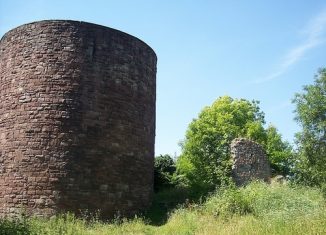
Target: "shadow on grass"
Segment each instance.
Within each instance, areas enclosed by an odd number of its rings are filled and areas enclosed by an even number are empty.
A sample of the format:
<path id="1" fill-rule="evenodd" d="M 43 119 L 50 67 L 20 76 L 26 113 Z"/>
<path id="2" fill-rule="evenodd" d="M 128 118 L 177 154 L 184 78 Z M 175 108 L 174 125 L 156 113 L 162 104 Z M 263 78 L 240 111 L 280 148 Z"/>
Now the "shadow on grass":
<path id="1" fill-rule="evenodd" d="M 154 194 L 152 205 L 148 211 L 144 214 L 142 216 L 149 224 L 155 226 L 159 226 L 164 225 L 167 221 L 171 213 L 175 210 L 179 208 L 184 208 L 193 206 L 195 204 L 201 204 L 203 194 L 199 192 L 195 192 L 187 188 L 177 187 L 170 187 L 162 190 Z M 30 221 L 28 217 L 23 216 L 22 218 L 13 220 L 11 219 L 0 218 L 0 235 L 27 235 L 31 233 Z M 116 218 L 111 220 L 105 221 L 101 221 L 103 222 L 116 224 L 124 222 L 123 218 Z M 69 213 L 56 218 L 62 218 L 64 222 L 63 223 L 69 224 Z M 91 221 L 95 218 L 86 217 L 82 217 L 83 220 L 87 221 Z M 73 218 L 78 218 L 73 215 L 72 219 Z"/>
<path id="2" fill-rule="evenodd" d="M 144 216 L 145 219 L 148 220 L 150 225 L 160 226 L 166 223 L 169 217 L 170 213 L 179 208 L 184 207 L 188 207 L 195 203 L 200 203 L 202 200 L 202 193 L 192 191 L 188 188 L 174 187 L 170 188 L 164 189 L 154 194 L 152 205 Z"/>

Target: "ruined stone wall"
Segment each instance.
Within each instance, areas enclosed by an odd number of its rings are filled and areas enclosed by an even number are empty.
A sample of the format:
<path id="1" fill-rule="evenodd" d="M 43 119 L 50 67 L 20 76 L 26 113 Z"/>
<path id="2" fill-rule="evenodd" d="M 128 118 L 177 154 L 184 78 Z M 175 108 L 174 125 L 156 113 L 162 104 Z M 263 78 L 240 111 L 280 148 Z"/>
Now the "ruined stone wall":
<path id="1" fill-rule="evenodd" d="M 268 159 L 264 150 L 259 144 L 244 138 L 239 138 L 232 141 L 231 146 L 231 157 L 233 161 L 232 172 L 232 176 L 234 180 L 237 185 L 244 185 L 249 182 L 253 180 L 262 180 L 266 182 L 270 182 L 271 172 L 270 166 L 268 160 Z"/>
<path id="2" fill-rule="evenodd" d="M 99 211 L 102 217 L 109 217 L 118 211 L 122 214 L 132 214 L 147 207 L 150 203 L 152 192 L 155 126 L 156 72 L 156 56 L 152 49 L 137 38 L 113 29 L 84 22 L 68 21 L 42 21 L 21 26 L 8 32 L 0 42 L 0 215 L 20 213 L 22 208 L 31 214 L 49 216 L 59 212 L 72 211 L 78 213 Z"/>

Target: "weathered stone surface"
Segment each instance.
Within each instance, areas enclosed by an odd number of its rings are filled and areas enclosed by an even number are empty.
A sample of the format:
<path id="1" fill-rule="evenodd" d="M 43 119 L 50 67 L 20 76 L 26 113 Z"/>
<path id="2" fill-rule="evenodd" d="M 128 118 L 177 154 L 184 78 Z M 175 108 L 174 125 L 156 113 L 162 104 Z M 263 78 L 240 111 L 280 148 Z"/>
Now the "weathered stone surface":
<path id="1" fill-rule="evenodd" d="M 232 171 L 232 175 L 234 180 L 237 185 L 244 185 L 253 180 L 262 180 L 266 182 L 270 182 L 271 172 L 269 163 L 267 157 L 263 148 L 259 144 L 244 138 L 239 138 L 233 140 L 231 144 L 231 155 L 233 162 Z"/>
<path id="2" fill-rule="evenodd" d="M 137 38 L 113 29 L 84 22 L 68 21 L 42 21 L 20 26 L 6 33 L 0 42 L 0 215 L 19 213 L 23 207 L 29 214 L 50 216 L 59 212 L 72 211 L 78 213 L 86 210 L 90 212 L 99 211 L 102 217 L 110 217 L 119 210 L 120 214 L 130 215 L 149 206 L 152 193 L 155 125 L 156 73 L 156 56 L 152 49 Z"/>

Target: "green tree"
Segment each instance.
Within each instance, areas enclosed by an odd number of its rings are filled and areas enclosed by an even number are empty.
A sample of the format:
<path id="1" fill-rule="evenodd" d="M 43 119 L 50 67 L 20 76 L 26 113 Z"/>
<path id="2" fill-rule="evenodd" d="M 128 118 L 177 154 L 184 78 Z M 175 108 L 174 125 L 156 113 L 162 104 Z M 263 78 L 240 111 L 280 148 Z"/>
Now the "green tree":
<path id="1" fill-rule="evenodd" d="M 266 143 L 267 136 L 263 126 L 264 122 L 264 113 L 259 110 L 258 101 L 250 101 L 243 99 L 233 99 L 228 96 L 223 96 L 218 99 L 210 106 L 204 108 L 197 118 L 192 121 L 188 128 L 184 142 L 182 144 L 182 153 L 177 162 L 178 173 L 183 175 L 188 184 L 197 188 L 206 190 L 230 182 L 231 165 L 230 152 L 230 143 L 234 138 L 241 137 L 245 137 L 261 143 Z"/>
<path id="2" fill-rule="evenodd" d="M 154 158 L 154 190 L 157 191 L 161 190 L 161 189 L 169 187 L 173 185 L 173 174 L 175 173 L 176 169 L 175 163 L 171 156 L 167 154 L 163 155 L 160 155 Z"/>
<path id="3" fill-rule="evenodd" d="M 319 70 L 315 77 L 313 84 L 304 86 L 302 92 L 296 94 L 293 102 L 296 106 L 296 120 L 300 125 L 302 129 L 296 136 L 296 140 L 298 147 L 298 155 L 299 157 L 296 165 L 297 169 L 296 175 L 299 180 L 314 185 L 326 185 L 326 68 L 324 68 Z"/>
<path id="4" fill-rule="evenodd" d="M 278 133 L 277 128 L 270 124 L 266 130 L 267 138 L 266 144 L 264 146 L 272 168 L 273 174 L 283 175 L 285 176 L 290 174 L 293 156 L 293 153 L 291 145 L 287 142 L 282 140 L 282 135 Z"/>

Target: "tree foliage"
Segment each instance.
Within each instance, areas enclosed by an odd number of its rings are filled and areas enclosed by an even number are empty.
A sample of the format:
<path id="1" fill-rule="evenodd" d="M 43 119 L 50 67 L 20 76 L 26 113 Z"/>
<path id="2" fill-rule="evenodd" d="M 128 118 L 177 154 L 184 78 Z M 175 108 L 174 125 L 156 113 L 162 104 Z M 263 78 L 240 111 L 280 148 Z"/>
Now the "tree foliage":
<path id="1" fill-rule="evenodd" d="M 326 67 L 318 71 L 313 84 L 304 86 L 302 92 L 296 94 L 293 102 L 296 106 L 296 121 L 300 124 L 302 129 L 296 136 L 296 141 L 298 146 L 299 158 L 297 165 L 297 175 L 298 179 L 307 183 L 315 185 L 319 185 L 326 184 Z"/>
<path id="2" fill-rule="evenodd" d="M 249 101 L 242 99 L 233 99 L 228 96 L 223 96 L 218 99 L 210 106 L 204 108 L 197 118 L 192 121 L 188 128 L 184 142 L 182 144 L 182 153 L 177 164 L 179 173 L 183 174 L 190 185 L 202 188 L 209 188 L 230 182 L 231 163 L 230 156 L 230 142 L 237 137 L 246 137 L 259 142 L 266 142 L 266 134 L 263 127 L 264 121 L 264 114 L 261 112 L 257 101 Z"/>
<path id="3" fill-rule="evenodd" d="M 175 173 L 176 169 L 174 160 L 172 159 L 170 155 L 166 154 L 164 155 L 160 155 L 154 158 L 154 189 L 155 191 L 159 191 L 161 189 L 169 187 L 173 185 L 173 174 Z"/>
<path id="4" fill-rule="evenodd" d="M 291 172 L 292 163 L 293 159 L 293 155 L 292 146 L 287 142 L 282 140 L 282 135 L 278 133 L 277 128 L 270 124 L 266 130 L 267 139 L 265 144 L 264 145 L 266 152 L 270 162 L 273 173 L 273 174 L 282 175 L 288 175 L 293 172 Z"/>
<path id="5" fill-rule="evenodd" d="M 224 184 L 228 184 L 231 180 L 230 176 L 232 163 L 230 156 L 230 144 L 233 139 L 239 137 L 244 137 L 260 143 L 266 150 L 268 156 L 272 162 L 272 166 L 276 173 L 284 174 L 287 169 L 287 159 L 290 155 L 291 149 L 287 143 L 283 142 L 281 136 L 275 127 L 271 126 L 264 130 L 264 113 L 260 110 L 258 101 L 250 101 L 243 99 L 234 99 L 228 96 L 219 97 L 211 106 L 204 108 L 197 118 L 191 122 L 186 133 L 186 137 L 182 144 L 182 153 L 177 162 L 177 172 L 184 176 L 184 181 L 188 184 L 197 188 L 206 189 L 210 189 Z"/>

